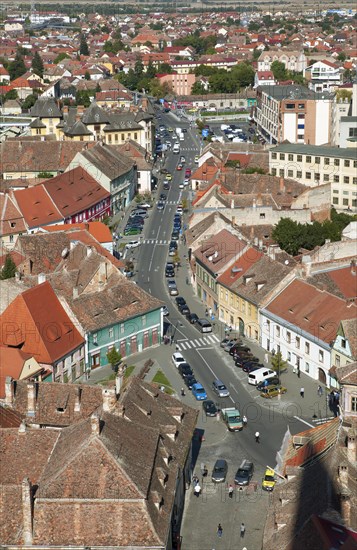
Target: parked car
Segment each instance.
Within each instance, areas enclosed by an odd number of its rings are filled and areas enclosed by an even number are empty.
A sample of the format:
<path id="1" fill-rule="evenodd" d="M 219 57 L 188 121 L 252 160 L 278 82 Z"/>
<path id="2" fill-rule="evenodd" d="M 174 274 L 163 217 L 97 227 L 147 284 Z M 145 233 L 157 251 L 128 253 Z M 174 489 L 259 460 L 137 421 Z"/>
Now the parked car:
<path id="1" fill-rule="evenodd" d="M 199 318 L 197 314 L 195 313 L 190 313 L 187 315 L 187 319 L 190 323 L 191 324 L 195 324 Z"/>
<path id="2" fill-rule="evenodd" d="M 165 277 L 166 277 L 170 278 L 175 276 L 175 272 L 173 268 L 167 267 L 165 269 Z"/>
<path id="3" fill-rule="evenodd" d="M 137 227 L 126 227 L 124 230 L 124 236 L 134 235 L 138 235 L 142 232 L 141 228 Z"/>
<path id="4" fill-rule="evenodd" d="M 279 385 L 280 381 L 278 377 L 273 376 L 273 377 L 267 379 L 261 382 L 256 385 L 256 389 L 259 391 L 262 391 L 262 389 L 267 387 L 268 386 L 274 386 Z"/>
<path id="5" fill-rule="evenodd" d="M 244 365 L 243 364 L 242 370 L 248 374 L 252 372 L 260 369 L 264 367 L 265 366 L 260 363 L 249 362 Z"/>
<path id="6" fill-rule="evenodd" d="M 197 383 L 197 381 L 194 375 L 190 376 L 188 376 L 184 378 L 184 381 L 187 387 L 191 390 L 193 386 L 193 385 Z"/>
<path id="7" fill-rule="evenodd" d="M 202 401 L 207 399 L 207 395 L 205 390 L 203 386 L 199 383 L 197 383 L 192 386 L 192 393 L 197 401 Z"/>
<path id="8" fill-rule="evenodd" d="M 179 240 L 179 232 L 177 231 L 173 231 L 171 235 L 171 239 L 177 241 Z"/>
<path id="9" fill-rule="evenodd" d="M 251 462 L 247 460 L 243 460 L 242 464 L 239 467 L 235 476 L 235 484 L 241 486 L 243 486 L 248 485 L 250 481 L 253 476 L 254 470 L 254 464 Z"/>
<path id="10" fill-rule="evenodd" d="M 194 159 L 194 161 L 197 165 L 199 162 L 199 157 L 196 155 Z"/>
<path id="11" fill-rule="evenodd" d="M 177 241 L 170 241 L 169 247 L 172 248 L 176 249 L 177 251 L 178 246 Z"/>
<path id="12" fill-rule="evenodd" d="M 212 384 L 212 390 L 220 397 L 228 397 L 230 394 L 228 390 L 221 380 L 217 379 L 215 379 Z"/>
<path id="13" fill-rule="evenodd" d="M 276 385 L 272 386 L 267 386 L 263 388 L 262 387 L 261 393 L 260 393 L 263 398 L 272 398 L 284 393 L 288 392 L 286 388 L 279 385 Z"/>
<path id="14" fill-rule="evenodd" d="M 267 491 L 271 491 L 274 489 L 276 482 L 275 476 L 275 472 L 270 468 L 267 468 L 263 479 L 262 482 L 262 489 Z"/>
<path id="15" fill-rule="evenodd" d="M 178 367 L 178 370 L 181 376 L 184 378 L 187 376 L 193 376 L 194 373 L 193 373 L 192 369 L 188 363 L 180 363 Z"/>
<path id="16" fill-rule="evenodd" d="M 127 249 L 131 249 L 139 247 L 141 243 L 137 240 L 132 240 L 134 241 L 130 241 L 125 245 Z"/>
<path id="17" fill-rule="evenodd" d="M 178 308 L 181 314 L 185 315 L 185 316 L 190 314 L 190 310 L 187 304 L 180 304 L 179 303 Z"/>
<path id="18" fill-rule="evenodd" d="M 206 400 L 202 402 L 202 406 L 206 416 L 214 417 L 217 415 L 218 411 L 218 410 L 215 404 L 212 400 Z"/>
<path id="19" fill-rule="evenodd" d="M 172 360 L 175 366 L 178 368 L 179 365 L 186 362 L 184 358 L 180 352 L 174 352 L 172 356 Z"/>
<path id="20" fill-rule="evenodd" d="M 186 302 L 184 298 L 180 296 L 177 296 L 175 299 L 176 305 L 178 306 L 186 304 Z"/>
<path id="21" fill-rule="evenodd" d="M 213 468 L 212 475 L 212 481 L 216 483 L 225 482 L 228 470 L 228 465 L 226 460 L 222 459 L 218 459 L 215 464 Z"/>
<path id="22" fill-rule="evenodd" d="M 249 352 L 252 350 L 247 346 L 245 346 L 240 344 L 236 344 L 229 350 L 229 354 L 233 356 L 236 351 L 238 353 L 243 352 Z"/>
<path id="23" fill-rule="evenodd" d="M 128 224 L 135 224 L 143 226 L 145 222 L 145 220 L 140 216 L 131 217 L 129 221 L 128 219 Z"/>
<path id="24" fill-rule="evenodd" d="M 225 348 L 225 347 L 228 343 L 232 341 L 232 339 L 227 337 L 225 337 L 220 343 L 220 347 Z M 236 341 L 235 343 L 237 343 Z"/>
<path id="25" fill-rule="evenodd" d="M 236 345 L 235 341 L 231 340 L 228 342 L 227 342 L 223 349 L 224 349 L 225 352 L 229 352 L 231 348 L 235 346 Z"/>
<path id="26" fill-rule="evenodd" d="M 169 311 L 166 305 L 164 306 L 163 306 L 162 310 L 163 316 L 167 316 L 169 315 Z"/>
<path id="27" fill-rule="evenodd" d="M 191 169 L 190 168 L 186 168 L 185 171 L 185 178 L 190 178 L 192 173 Z"/>
<path id="28" fill-rule="evenodd" d="M 260 361 L 260 359 L 254 356 L 243 357 L 238 356 L 235 360 L 235 365 L 242 368 L 248 363 L 259 363 Z"/>

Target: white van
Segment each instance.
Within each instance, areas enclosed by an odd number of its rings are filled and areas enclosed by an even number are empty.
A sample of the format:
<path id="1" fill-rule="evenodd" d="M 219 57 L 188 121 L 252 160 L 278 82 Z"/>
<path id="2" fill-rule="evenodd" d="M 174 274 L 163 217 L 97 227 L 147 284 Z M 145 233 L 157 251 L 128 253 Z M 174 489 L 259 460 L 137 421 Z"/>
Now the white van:
<path id="1" fill-rule="evenodd" d="M 265 367 L 252 372 L 248 375 L 248 383 L 253 385 L 257 385 L 258 383 L 262 382 L 267 379 L 272 377 L 272 376 L 276 375 L 276 372 L 268 368 L 265 368 Z"/>
<path id="2" fill-rule="evenodd" d="M 179 135 L 179 139 L 180 141 L 184 141 L 185 139 L 184 133 L 180 133 Z"/>
<path id="3" fill-rule="evenodd" d="M 174 154 L 178 154 L 180 151 L 180 146 L 178 142 L 176 142 L 173 147 L 173 152 Z"/>

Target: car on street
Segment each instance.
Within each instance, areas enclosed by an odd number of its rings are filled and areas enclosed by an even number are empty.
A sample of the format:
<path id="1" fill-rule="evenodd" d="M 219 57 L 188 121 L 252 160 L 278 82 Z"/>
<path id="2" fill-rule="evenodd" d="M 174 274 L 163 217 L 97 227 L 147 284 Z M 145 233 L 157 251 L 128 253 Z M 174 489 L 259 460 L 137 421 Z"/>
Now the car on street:
<path id="1" fill-rule="evenodd" d="M 165 205 L 164 202 L 160 201 L 157 204 L 157 210 L 161 211 L 164 210 Z"/>
<path id="2" fill-rule="evenodd" d="M 191 176 L 192 171 L 191 170 L 190 168 L 186 168 L 185 171 L 185 178 L 190 178 Z"/>
<path id="3" fill-rule="evenodd" d="M 175 299 L 176 304 L 177 306 L 186 304 L 186 303 L 185 299 L 181 296 L 177 296 Z"/>
<path id="4" fill-rule="evenodd" d="M 227 460 L 221 459 L 216 460 L 216 461 L 212 471 L 212 482 L 219 483 L 225 482 L 227 476 L 228 468 Z"/>
<path id="5" fill-rule="evenodd" d="M 143 203 L 141 203 L 138 205 L 139 209 L 150 209 L 152 207 L 151 203 L 145 202 Z"/>
<path id="6" fill-rule="evenodd" d="M 167 191 L 170 189 L 170 186 L 168 181 L 164 181 L 163 184 L 163 189 Z"/>
<path id="7" fill-rule="evenodd" d="M 260 359 L 254 356 L 243 357 L 238 356 L 235 360 L 235 365 L 238 367 L 243 368 L 245 364 L 250 363 L 259 363 L 260 361 Z"/>
<path id="8" fill-rule="evenodd" d="M 177 231 L 173 231 L 171 235 L 171 239 L 177 241 L 179 240 L 179 232 Z"/>
<path id="9" fill-rule="evenodd" d="M 172 248 L 176 249 L 177 251 L 178 246 L 177 241 L 170 241 L 169 247 Z"/>
<path id="10" fill-rule="evenodd" d="M 197 165 L 199 162 L 199 157 L 196 155 L 194 159 L 194 161 Z"/>
<path id="11" fill-rule="evenodd" d="M 181 181 L 179 184 L 179 189 L 183 189 L 184 187 L 184 182 Z"/>
<path id="12" fill-rule="evenodd" d="M 182 171 L 183 167 L 181 163 L 179 163 L 176 168 L 177 171 Z"/>
<path id="13" fill-rule="evenodd" d="M 174 354 L 173 352 L 172 359 L 173 363 L 177 369 L 179 365 L 183 363 L 186 363 L 186 361 L 180 352 L 175 352 Z"/>
<path id="14" fill-rule="evenodd" d="M 181 165 L 185 163 L 185 158 L 186 157 L 182 156 L 181 155 L 180 160 Z"/>
<path id="15" fill-rule="evenodd" d="M 173 132 L 173 128 L 172 127 L 168 127 L 168 129 L 167 129 L 169 133 L 172 133 Z"/>
<path id="16" fill-rule="evenodd" d="M 177 252 L 176 249 L 170 247 L 169 250 L 169 256 L 171 257 L 175 256 Z"/>
<path id="17" fill-rule="evenodd" d="M 124 230 L 124 236 L 128 236 L 130 235 L 134 236 L 135 235 L 139 235 L 142 231 L 142 229 L 138 227 L 126 227 Z"/>
<path id="18" fill-rule="evenodd" d="M 159 197 L 159 200 L 163 202 L 165 202 L 167 198 L 167 195 L 163 193 L 161 193 Z"/>
<path id="19" fill-rule="evenodd" d="M 183 206 L 179 204 L 176 209 L 176 213 L 180 214 L 181 216 L 183 212 Z"/>
<path id="20" fill-rule="evenodd" d="M 197 314 L 195 313 L 189 313 L 186 317 L 190 324 L 195 324 L 199 318 Z"/>
<path id="21" fill-rule="evenodd" d="M 139 247 L 141 243 L 137 240 L 134 240 L 130 241 L 125 245 L 127 249 L 131 249 Z"/>
<path id="22" fill-rule="evenodd" d="M 132 211 L 129 217 L 132 218 L 139 216 L 143 218 L 147 218 L 148 216 L 147 210 L 143 208 L 138 207 Z"/>
<path id="23" fill-rule="evenodd" d="M 192 376 L 188 376 L 184 378 L 184 381 L 189 390 L 191 390 L 193 385 L 197 383 L 197 381 L 194 375 Z"/>
<path id="24" fill-rule="evenodd" d="M 274 489 L 276 482 L 275 476 L 275 472 L 270 468 L 266 468 L 265 474 L 262 481 L 262 489 L 266 491 L 271 491 Z"/>
<path id="25" fill-rule="evenodd" d="M 183 127 L 182 130 L 183 133 L 187 133 L 187 128 Z"/>
<path id="26" fill-rule="evenodd" d="M 242 368 L 243 371 L 249 374 L 250 373 L 256 370 L 258 370 L 264 367 L 261 363 L 249 362 L 245 364 L 244 364 Z"/>
<path id="27" fill-rule="evenodd" d="M 198 401 L 202 401 L 207 399 L 207 395 L 205 390 L 203 386 L 199 383 L 197 383 L 192 386 L 192 393 L 196 400 Z"/>
<path id="28" fill-rule="evenodd" d="M 215 379 L 212 384 L 212 390 L 220 397 L 225 398 L 223 397 L 228 397 L 230 394 L 227 388 L 219 379 Z"/>
<path id="29" fill-rule="evenodd" d="M 188 363 L 180 363 L 180 365 L 178 367 L 178 371 L 183 378 L 187 377 L 188 376 L 193 376 L 193 372 L 192 369 Z"/>
<path id="30" fill-rule="evenodd" d="M 183 182 L 183 185 L 184 187 L 189 185 L 189 179 L 187 178 L 185 178 Z"/>
<path id="31" fill-rule="evenodd" d="M 233 356 L 235 353 L 236 351 L 237 353 L 244 352 L 249 352 L 252 350 L 247 346 L 246 346 L 239 344 L 235 344 L 234 346 L 230 348 L 229 353 L 229 354 Z"/>
<path id="32" fill-rule="evenodd" d="M 166 175 L 166 179 L 169 181 L 173 180 L 172 179 L 172 175 L 169 171 Z"/>
<path id="33" fill-rule="evenodd" d="M 181 314 L 186 316 L 190 314 L 190 310 L 187 304 L 181 304 L 177 306 Z"/>
<path id="34" fill-rule="evenodd" d="M 204 411 L 207 417 L 208 416 L 213 417 L 217 416 L 218 410 L 215 404 L 212 400 L 206 400 L 202 402 L 202 406 Z"/>
<path id="35" fill-rule="evenodd" d="M 243 486 L 248 485 L 253 476 L 254 470 L 254 465 L 251 461 L 245 460 L 244 459 L 237 471 L 235 477 L 235 484 L 241 486 Z"/>
<path id="36" fill-rule="evenodd" d="M 263 387 L 260 393 L 260 395 L 264 398 L 272 398 L 284 393 L 288 392 L 286 388 L 279 385 L 269 386 L 270 385 Z"/>
<path id="37" fill-rule="evenodd" d="M 265 379 L 265 380 L 261 382 L 256 385 L 256 389 L 259 391 L 262 391 L 262 389 L 268 386 L 274 386 L 279 385 L 280 382 L 278 377 L 274 376 L 273 377 Z"/>
<path id="38" fill-rule="evenodd" d="M 228 343 L 233 341 L 234 340 L 228 337 L 225 337 L 220 343 L 220 347 L 225 348 L 225 347 Z M 237 344 L 237 341 L 236 341 L 233 343 Z"/>
<path id="39" fill-rule="evenodd" d="M 169 311 L 166 305 L 164 306 L 163 306 L 162 310 L 163 316 L 167 316 L 169 315 Z"/>

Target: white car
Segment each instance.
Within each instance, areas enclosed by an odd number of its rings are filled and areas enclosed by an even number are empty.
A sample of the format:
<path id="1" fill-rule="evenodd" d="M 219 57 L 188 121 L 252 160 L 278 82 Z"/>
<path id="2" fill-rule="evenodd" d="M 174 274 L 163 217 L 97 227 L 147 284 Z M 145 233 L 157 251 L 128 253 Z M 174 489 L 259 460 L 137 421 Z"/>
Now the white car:
<path id="1" fill-rule="evenodd" d="M 140 203 L 139 206 L 141 208 L 147 209 L 152 207 L 153 206 L 149 203 Z"/>
<path id="2" fill-rule="evenodd" d="M 180 352 L 175 352 L 172 356 L 172 360 L 177 369 L 181 363 L 186 363 L 185 359 L 184 358 Z"/>
<path id="3" fill-rule="evenodd" d="M 130 241 L 126 244 L 126 248 L 128 249 L 131 249 L 139 247 L 141 243 L 137 240 L 132 240 L 134 241 Z"/>
<path id="4" fill-rule="evenodd" d="M 184 182 L 180 182 L 179 187 L 179 189 L 183 189 L 184 187 Z"/>
<path id="5" fill-rule="evenodd" d="M 184 182 L 184 186 L 185 186 L 189 185 L 190 181 L 188 178 L 185 178 L 183 184 Z"/>

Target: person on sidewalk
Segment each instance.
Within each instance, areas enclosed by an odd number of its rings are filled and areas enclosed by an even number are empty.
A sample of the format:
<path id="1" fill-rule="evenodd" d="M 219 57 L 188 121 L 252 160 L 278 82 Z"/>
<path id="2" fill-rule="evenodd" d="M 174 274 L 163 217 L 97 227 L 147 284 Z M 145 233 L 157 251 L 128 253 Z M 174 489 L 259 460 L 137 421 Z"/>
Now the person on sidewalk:
<path id="1" fill-rule="evenodd" d="M 322 389 L 321 385 L 319 385 L 317 391 L 318 396 L 321 397 L 323 393 L 323 389 Z"/>
<path id="2" fill-rule="evenodd" d="M 304 397 L 304 387 L 301 387 L 300 391 L 300 395 L 303 399 Z"/>
<path id="3" fill-rule="evenodd" d="M 258 430 L 256 433 L 255 431 L 255 439 L 256 443 L 260 443 L 260 434 Z"/>
<path id="4" fill-rule="evenodd" d="M 300 377 L 300 373 L 301 375 L 300 371 L 300 367 L 298 365 L 297 370 L 297 375 L 299 379 Z"/>
<path id="5" fill-rule="evenodd" d="M 198 482 L 196 485 L 195 483 L 194 489 L 194 493 L 196 497 L 199 497 L 201 492 L 201 487 Z"/>
<path id="6" fill-rule="evenodd" d="M 268 364 L 269 360 L 269 358 L 268 353 L 265 353 L 264 358 L 264 362 Z"/>
<path id="7" fill-rule="evenodd" d="M 234 490 L 232 485 L 230 485 L 229 488 L 228 492 L 229 496 L 229 498 L 233 499 L 231 498 L 233 498 L 233 494 Z"/>
<path id="8" fill-rule="evenodd" d="M 223 534 L 223 529 L 220 523 L 219 522 L 217 529 L 217 533 L 218 537 L 220 537 L 221 538 Z"/>
<path id="9" fill-rule="evenodd" d="M 296 374 L 297 372 L 297 368 L 295 364 L 293 367 L 293 373 Z"/>
<path id="10" fill-rule="evenodd" d="M 243 538 L 244 538 L 246 527 L 245 529 L 245 525 L 242 521 L 240 528 L 240 537 Z"/>
<path id="11" fill-rule="evenodd" d="M 244 427 L 247 426 L 247 417 L 244 415 L 242 418 L 243 425 Z"/>

